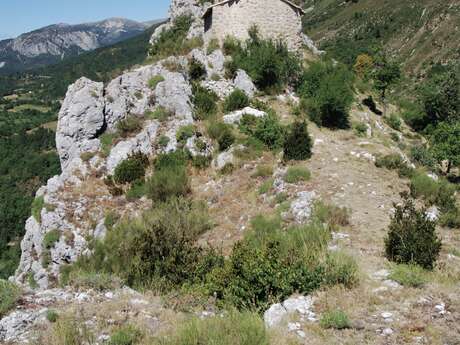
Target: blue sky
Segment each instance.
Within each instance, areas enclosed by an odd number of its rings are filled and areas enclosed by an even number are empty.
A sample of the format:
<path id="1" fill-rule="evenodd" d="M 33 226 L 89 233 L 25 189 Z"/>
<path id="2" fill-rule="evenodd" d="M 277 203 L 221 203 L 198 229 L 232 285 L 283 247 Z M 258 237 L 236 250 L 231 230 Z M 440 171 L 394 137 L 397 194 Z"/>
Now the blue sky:
<path id="1" fill-rule="evenodd" d="M 22 33 L 55 23 L 65 23 L 74 24 L 95 21 L 111 17 L 123 17 L 140 21 L 146 21 L 166 17 L 170 1 L 168 0 L 0 0 L 0 39 L 11 38 L 15 37 Z"/>

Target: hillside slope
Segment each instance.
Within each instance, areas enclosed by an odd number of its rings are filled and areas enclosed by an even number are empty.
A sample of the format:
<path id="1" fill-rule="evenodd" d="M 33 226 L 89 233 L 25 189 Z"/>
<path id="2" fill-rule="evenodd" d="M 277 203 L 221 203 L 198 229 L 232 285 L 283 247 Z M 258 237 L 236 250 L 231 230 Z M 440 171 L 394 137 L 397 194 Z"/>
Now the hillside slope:
<path id="1" fill-rule="evenodd" d="M 424 71 L 433 63 L 445 63 L 451 61 L 458 60 L 460 56 L 460 0 L 410 0 L 406 1 L 392 0 L 366 0 L 352 1 L 332 0 L 305 1 L 305 6 L 308 10 L 304 20 L 304 30 L 309 35 L 324 49 L 328 51 L 336 58 L 349 64 L 353 64 L 358 54 L 368 52 L 378 52 L 384 50 L 404 63 L 406 71 L 412 74 Z"/>

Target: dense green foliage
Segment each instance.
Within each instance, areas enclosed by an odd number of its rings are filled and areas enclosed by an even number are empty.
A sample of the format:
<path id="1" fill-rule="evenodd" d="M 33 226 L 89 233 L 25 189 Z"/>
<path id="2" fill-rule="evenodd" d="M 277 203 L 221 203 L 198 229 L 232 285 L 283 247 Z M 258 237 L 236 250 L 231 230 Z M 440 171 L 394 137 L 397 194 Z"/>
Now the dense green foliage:
<path id="1" fill-rule="evenodd" d="M 224 112 L 231 112 L 233 111 L 242 109 L 248 106 L 249 106 L 250 102 L 249 98 L 244 91 L 243 91 L 239 89 L 236 89 L 226 97 L 223 103 L 223 108 Z"/>
<path id="2" fill-rule="evenodd" d="M 452 123 L 440 123 L 432 133 L 430 138 L 431 150 L 434 158 L 440 163 L 443 161 L 448 161 L 447 169 L 447 173 L 449 173 L 452 167 L 460 167 L 460 120 Z"/>
<path id="3" fill-rule="evenodd" d="M 129 183 L 133 182 L 142 178 L 145 176 L 145 171 L 148 164 L 149 163 L 148 158 L 145 154 L 139 152 L 131 155 L 126 159 L 124 160 L 115 168 L 114 177 L 115 182 L 122 184 Z"/>
<path id="4" fill-rule="evenodd" d="M 284 181 L 288 183 L 297 183 L 302 181 L 306 181 L 310 180 L 311 176 L 311 174 L 309 170 L 305 167 L 301 166 L 292 166 L 288 168 L 288 169 L 285 176 L 284 177 Z"/>
<path id="5" fill-rule="evenodd" d="M 301 64 L 299 59 L 292 53 L 288 50 L 286 45 L 281 42 L 276 42 L 261 39 L 257 33 L 257 29 L 253 28 L 249 33 L 250 37 L 243 46 L 233 41 L 226 41 L 224 44 L 224 49 L 233 56 L 233 62 L 229 67 L 231 75 L 235 73 L 237 69 L 243 69 L 248 73 L 258 88 L 267 91 L 271 91 L 280 90 L 284 85 L 296 83 L 301 70 Z"/>
<path id="6" fill-rule="evenodd" d="M 306 122 L 296 122 L 292 124 L 287 132 L 286 137 L 284 141 L 284 160 L 305 160 L 310 158 L 312 154 L 312 141 L 310 136 L 308 132 L 308 128 Z"/>
<path id="7" fill-rule="evenodd" d="M 436 233 L 436 223 L 428 218 L 426 214 L 426 209 L 417 210 L 415 206 L 414 201 L 405 194 L 403 196 L 404 200 L 402 205 L 394 204 L 395 212 L 391 219 L 388 236 L 385 240 L 385 248 L 386 256 L 389 260 L 397 263 L 416 264 L 427 269 L 433 269 L 441 249 L 441 242 Z"/>
<path id="8" fill-rule="evenodd" d="M 195 120 L 205 120 L 211 117 L 217 113 L 218 108 L 217 104 L 218 100 L 218 96 L 212 91 L 210 91 L 203 87 L 198 84 L 193 84 L 193 97 L 194 111 L 193 115 Z"/>
<path id="9" fill-rule="evenodd" d="M 38 129 L 29 133 L 21 132 L 17 135 L 0 138 L 0 277 L 6 278 L 14 272 L 20 255 L 19 242 L 24 232 L 25 221 L 30 215 L 35 192 L 40 186 L 46 183 L 47 179 L 59 173 L 60 169 L 59 160 L 54 150 L 54 133 L 44 129 Z"/>
<path id="10" fill-rule="evenodd" d="M 19 299 L 20 295 L 20 291 L 18 287 L 12 283 L 5 280 L 0 279 L 0 318 L 2 318 L 7 312 L 13 308 Z"/>
<path id="11" fill-rule="evenodd" d="M 321 327 L 328 329 L 330 328 L 339 329 L 337 330 L 349 328 L 351 327 L 351 323 L 348 317 L 343 311 L 339 310 L 334 310 L 330 311 L 326 311 L 322 316 L 320 320 Z"/>
<path id="12" fill-rule="evenodd" d="M 347 128 L 350 126 L 349 119 L 349 111 L 354 98 L 353 89 L 354 76 L 344 65 L 337 65 L 330 61 L 312 63 L 308 69 L 303 73 L 298 91 L 301 98 L 303 107 L 308 113 L 311 119 L 320 126 L 324 126 L 332 128 Z"/>

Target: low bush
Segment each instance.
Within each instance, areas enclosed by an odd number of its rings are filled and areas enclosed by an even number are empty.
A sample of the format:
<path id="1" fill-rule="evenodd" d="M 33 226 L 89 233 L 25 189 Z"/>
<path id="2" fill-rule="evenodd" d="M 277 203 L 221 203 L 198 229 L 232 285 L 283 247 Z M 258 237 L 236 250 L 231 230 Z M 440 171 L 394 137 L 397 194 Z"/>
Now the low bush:
<path id="1" fill-rule="evenodd" d="M 120 279 L 113 275 L 106 273 L 102 272 L 98 272 L 91 270 L 87 270 L 79 269 L 77 266 L 76 268 L 67 273 L 65 277 L 63 277 L 62 284 L 69 285 L 77 289 L 92 289 L 98 291 L 105 291 L 114 290 L 121 287 L 122 283 Z"/>
<path id="2" fill-rule="evenodd" d="M 133 345 L 137 344 L 140 339 L 142 338 L 142 334 L 140 330 L 135 327 L 131 325 L 125 325 L 113 333 L 108 341 L 108 345 Z"/>
<path id="3" fill-rule="evenodd" d="M 58 320 L 59 316 L 59 315 L 55 310 L 49 309 L 48 311 L 47 309 L 46 316 L 47 320 L 51 323 L 55 323 Z"/>
<path id="4" fill-rule="evenodd" d="M 102 153 L 106 158 L 110 153 L 110 151 L 112 147 L 114 141 L 116 137 L 116 134 L 114 133 L 108 133 L 106 132 L 99 137 L 101 144 L 101 149 Z"/>
<path id="5" fill-rule="evenodd" d="M 289 129 L 286 134 L 284 142 L 284 160 L 304 160 L 309 159 L 312 155 L 312 141 L 310 136 L 308 132 L 308 128 L 306 122 L 295 122 Z"/>
<path id="6" fill-rule="evenodd" d="M 391 269 L 389 278 L 395 281 L 404 286 L 412 287 L 417 288 L 421 287 L 428 282 L 428 276 L 429 272 L 425 271 L 422 267 L 412 264 L 400 264 L 398 265 L 393 265 Z"/>
<path id="7" fill-rule="evenodd" d="M 398 131 L 401 130 L 402 122 L 400 118 L 397 115 L 393 114 L 389 115 L 391 116 L 385 117 L 384 116 L 384 121 L 393 129 Z"/>
<path id="8" fill-rule="evenodd" d="M 130 183 L 140 179 L 144 177 L 146 168 L 149 163 L 148 157 L 142 153 L 138 152 L 131 155 L 116 166 L 114 173 L 114 180 L 116 183 L 123 184 Z"/>
<path id="9" fill-rule="evenodd" d="M 54 247 L 55 243 L 59 241 L 61 234 L 59 231 L 60 230 L 54 229 L 56 230 L 52 230 L 45 234 L 42 244 L 45 249 L 50 249 Z"/>
<path id="10" fill-rule="evenodd" d="M 123 138 L 125 138 L 135 133 L 139 132 L 142 128 L 142 119 L 139 117 L 132 115 L 118 122 L 116 126 L 118 135 Z"/>
<path id="11" fill-rule="evenodd" d="M 288 84 L 293 85 L 297 83 L 301 70 L 301 63 L 299 58 L 294 54 L 290 52 L 285 44 L 280 41 L 262 40 L 259 35 L 255 27 L 248 32 L 250 37 L 243 46 L 229 39 L 224 42 L 224 50 L 230 51 L 233 59 L 234 70 L 239 69 L 245 70 L 250 76 L 258 88 L 267 92 L 275 92 L 279 91 Z"/>
<path id="12" fill-rule="evenodd" d="M 38 196 L 33 200 L 31 208 L 31 213 L 37 222 L 41 222 L 41 212 L 45 205 L 44 197 L 42 196 Z"/>
<path id="13" fill-rule="evenodd" d="M 348 288 L 354 287 L 358 282 L 358 266 L 354 258 L 342 252 L 332 252 L 328 253 L 325 260 L 324 283 L 329 286 L 338 285 L 342 285 Z"/>
<path id="14" fill-rule="evenodd" d="M 273 166 L 269 165 L 259 165 L 256 167 L 256 171 L 250 176 L 254 178 L 261 177 L 269 177 L 273 175 Z"/>
<path id="15" fill-rule="evenodd" d="M 245 239 L 236 244 L 231 255 L 224 265 L 213 270 L 208 276 L 206 287 L 210 295 L 214 295 L 225 304 L 229 304 L 241 309 L 265 310 L 271 304 L 286 298 L 295 292 L 307 294 L 316 289 L 321 285 L 323 278 L 322 274 L 323 269 L 319 261 L 320 254 L 327 248 L 328 231 L 320 226 L 310 225 L 292 228 L 287 231 L 282 230 L 279 218 L 267 218 L 260 216 L 252 220 L 252 230 L 246 234 Z"/>
<path id="16" fill-rule="evenodd" d="M 394 153 L 396 154 L 390 154 L 383 156 L 377 158 L 375 163 L 376 167 L 381 168 L 385 168 L 391 170 L 395 170 L 399 169 L 405 165 L 405 163 L 401 155 Z"/>
<path id="17" fill-rule="evenodd" d="M 248 96 L 247 96 L 245 92 L 239 89 L 236 89 L 226 97 L 223 103 L 223 108 L 224 112 L 231 112 L 233 111 L 242 109 L 250 105 L 250 100 Z"/>
<path id="18" fill-rule="evenodd" d="M 328 224 L 328 226 L 332 231 L 336 231 L 343 227 L 350 225 L 350 210 L 344 207 L 339 207 L 335 205 L 325 203 L 321 201 L 317 201 L 319 202 L 315 202 L 314 207 L 313 214 L 314 218 L 323 224 Z"/>
<path id="19" fill-rule="evenodd" d="M 139 199 L 146 195 L 146 187 L 145 182 L 143 179 L 139 179 L 141 180 L 134 181 L 130 188 L 129 189 L 126 193 L 126 197 L 128 200 L 132 200 Z"/>
<path id="20" fill-rule="evenodd" d="M 212 91 L 210 91 L 203 87 L 197 84 L 193 85 L 193 93 L 194 115 L 194 120 L 204 120 L 208 119 L 216 114 L 218 109 L 217 105 L 218 97 L 216 93 Z"/>
<path id="21" fill-rule="evenodd" d="M 199 61 L 193 57 L 192 57 L 189 62 L 188 66 L 188 70 L 190 78 L 193 81 L 198 81 L 203 79 L 206 75 L 206 69 L 204 65 Z"/>
<path id="22" fill-rule="evenodd" d="M 320 320 L 320 324 L 322 328 L 329 329 L 331 328 L 340 330 L 342 329 L 346 329 L 351 327 L 351 325 L 350 321 L 348 317 L 343 311 L 339 310 L 334 310 L 330 311 L 324 312 Z"/>
<path id="23" fill-rule="evenodd" d="M 207 129 L 209 135 L 212 139 L 217 140 L 220 151 L 224 151 L 228 149 L 235 141 L 235 135 L 234 137 L 232 126 L 221 122 L 212 122 Z"/>
<path id="24" fill-rule="evenodd" d="M 192 124 L 188 125 L 187 125 L 180 127 L 176 134 L 176 138 L 179 143 L 184 144 L 185 144 L 187 140 L 195 135 L 196 129 L 194 125 Z"/>
<path id="25" fill-rule="evenodd" d="M 289 167 L 284 177 L 284 181 L 288 183 L 292 183 L 294 184 L 302 181 L 306 181 L 310 180 L 311 176 L 311 174 L 309 170 L 305 167 L 299 166 L 292 166 L 290 167 Z"/>
<path id="26" fill-rule="evenodd" d="M 394 204 L 395 212 L 391 219 L 388 236 L 385 240 L 385 250 L 387 259 L 396 263 L 411 264 L 416 264 L 426 269 L 432 269 L 439 255 L 441 248 L 441 242 L 436 233 L 436 223 L 432 221 L 427 217 L 425 209 L 417 210 L 414 203 L 407 193 L 403 193 L 403 205 Z"/>
<path id="27" fill-rule="evenodd" d="M 415 146 L 411 148 L 411 150 L 410 155 L 412 160 L 416 163 L 422 166 L 424 166 L 432 169 L 435 168 L 436 164 L 436 160 L 429 150 L 426 147 L 422 146 Z"/>
<path id="28" fill-rule="evenodd" d="M 241 313 L 237 312 L 231 312 L 227 315 L 203 319 L 194 318 L 183 325 L 173 334 L 157 338 L 152 345 L 196 345 L 200 344 L 207 345 L 215 344 L 224 345 L 270 345 L 269 336 L 262 319 L 256 314 L 245 312 Z"/>
<path id="29" fill-rule="evenodd" d="M 335 129 L 338 128 L 347 128 L 350 126 L 349 119 L 349 110 L 354 99 L 353 82 L 354 82 L 353 73 L 347 69 L 344 65 L 336 64 L 329 62 L 314 62 L 303 74 L 298 92 L 302 99 L 302 105 L 309 114 L 311 119 L 318 125 Z"/>
<path id="30" fill-rule="evenodd" d="M 67 317 L 60 317 L 53 325 L 48 336 L 44 339 L 39 339 L 38 342 L 40 344 L 59 345 L 69 345 L 92 344 L 96 341 L 95 337 L 84 322 L 80 321 L 75 318 L 66 316 Z"/>
<path id="31" fill-rule="evenodd" d="M 19 288 L 14 284 L 5 280 L 0 279 L 0 318 L 7 314 L 11 309 L 13 309 L 19 299 L 21 293 Z"/>
<path id="32" fill-rule="evenodd" d="M 148 113 L 148 117 L 149 117 L 152 119 L 159 120 L 157 121 L 163 122 L 167 121 L 173 114 L 171 111 L 161 106 L 159 106 L 152 112 Z"/>
<path id="33" fill-rule="evenodd" d="M 252 136 L 257 139 L 265 145 L 269 150 L 274 150 L 282 148 L 284 143 L 285 129 L 281 124 L 279 120 L 277 115 L 273 112 L 269 112 L 268 115 L 262 118 L 258 118 Z"/>
<path id="34" fill-rule="evenodd" d="M 173 166 L 166 168 L 156 170 L 151 178 L 146 181 L 146 196 L 155 201 L 165 201 L 172 197 L 185 196 L 191 192 L 189 177 L 185 166 Z"/>
<path id="35" fill-rule="evenodd" d="M 354 130 L 357 136 L 362 137 L 366 137 L 368 128 L 365 123 L 358 123 L 354 125 Z"/>
<path id="36" fill-rule="evenodd" d="M 258 192 L 261 196 L 262 195 L 267 193 L 273 188 L 274 180 L 275 179 L 271 178 L 263 182 L 261 186 L 259 187 Z"/>

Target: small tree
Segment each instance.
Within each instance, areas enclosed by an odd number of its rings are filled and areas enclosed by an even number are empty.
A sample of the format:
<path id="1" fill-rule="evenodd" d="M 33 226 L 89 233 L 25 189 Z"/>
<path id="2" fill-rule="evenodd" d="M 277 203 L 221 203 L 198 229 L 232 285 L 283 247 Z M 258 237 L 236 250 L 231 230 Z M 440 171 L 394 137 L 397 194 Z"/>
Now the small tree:
<path id="1" fill-rule="evenodd" d="M 460 166 L 460 122 L 448 123 L 443 122 L 439 124 L 434 131 L 430 139 L 431 147 L 431 152 L 438 162 L 446 161 L 448 162 L 447 169 L 448 174 L 453 166 Z"/>
<path id="2" fill-rule="evenodd" d="M 401 77 L 401 72 L 400 68 L 398 64 L 392 61 L 388 61 L 385 57 L 381 57 L 376 64 L 376 68 L 374 72 L 374 85 L 377 90 L 380 94 L 382 100 L 384 104 L 384 114 L 386 109 L 386 98 L 387 90 L 399 81 Z"/>
<path id="3" fill-rule="evenodd" d="M 441 242 L 436 233 L 436 223 L 428 218 L 426 214 L 426 209 L 417 210 L 413 201 L 407 193 L 402 193 L 403 201 L 402 205 L 394 204 L 395 213 L 391 220 L 388 236 L 385 240 L 385 249 L 388 260 L 399 263 L 412 264 L 416 264 L 428 269 L 433 269 L 435 263 L 439 255 L 441 248 Z"/>
<path id="4" fill-rule="evenodd" d="M 312 146 L 312 141 L 308 132 L 307 124 L 304 122 L 295 122 L 291 127 L 288 132 L 285 139 L 284 144 L 284 159 L 289 160 L 305 160 L 310 158 L 312 154 L 311 150 Z"/>

